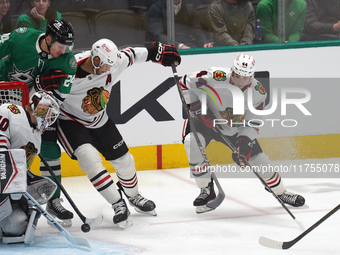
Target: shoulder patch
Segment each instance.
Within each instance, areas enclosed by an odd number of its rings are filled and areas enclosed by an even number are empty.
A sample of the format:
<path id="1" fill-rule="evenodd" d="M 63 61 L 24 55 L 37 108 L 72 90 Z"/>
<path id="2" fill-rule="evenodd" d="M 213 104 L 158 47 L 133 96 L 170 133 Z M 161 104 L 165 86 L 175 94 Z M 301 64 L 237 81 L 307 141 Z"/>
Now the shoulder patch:
<path id="1" fill-rule="evenodd" d="M 19 108 L 15 105 L 11 104 L 13 105 L 10 105 L 7 107 L 11 112 L 15 114 L 19 114 L 20 112 Z"/>
<path id="2" fill-rule="evenodd" d="M 226 73 L 222 71 L 218 70 L 216 71 L 214 71 L 213 76 L 214 79 L 218 81 L 225 81 L 226 79 Z"/>
<path id="3" fill-rule="evenodd" d="M 27 29 L 26 27 L 20 27 L 14 30 L 16 31 L 16 32 L 20 34 L 24 33 L 28 30 Z"/>
<path id="4" fill-rule="evenodd" d="M 259 91 L 260 94 L 265 94 L 266 92 L 266 91 L 262 84 L 258 82 L 256 86 L 255 85 L 255 90 Z"/>
<path id="5" fill-rule="evenodd" d="M 77 62 L 74 56 L 69 60 L 69 64 L 72 69 L 77 69 Z"/>

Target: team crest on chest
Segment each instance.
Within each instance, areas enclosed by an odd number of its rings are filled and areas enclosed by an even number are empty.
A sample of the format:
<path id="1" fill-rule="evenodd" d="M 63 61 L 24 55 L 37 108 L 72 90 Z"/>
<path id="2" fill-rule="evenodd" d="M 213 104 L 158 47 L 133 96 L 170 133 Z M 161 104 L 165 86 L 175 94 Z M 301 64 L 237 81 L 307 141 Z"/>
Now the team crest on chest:
<path id="1" fill-rule="evenodd" d="M 222 71 L 218 70 L 216 71 L 214 71 L 213 76 L 214 79 L 218 81 L 225 81 L 226 79 L 226 73 Z"/>
<path id="2" fill-rule="evenodd" d="M 8 108 L 11 112 L 15 114 L 19 114 L 20 112 L 19 108 L 15 105 L 9 105 Z"/>
<path id="3" fill-rule="evenodd" d="M 98 88 L 97 87 L 91 89 L 87 91 L 87 95 L 83 98 L 81 107 L 85 113 L 94 114 L 98 113 L 99 111 L 104 110 L 107 104 L 110 97 L 110 93 L 102 87 Z"/>
<path id="4" fill-rule="evenodd" d="M 21 147 L 20 148 L 25 150 L 26 154 L 27 169 L 28 167 L 29 169 L 33 162 L 35 157 L 36 157 L 38 151 L 34 144 L 30 142 L 27 143 L 27 144 Z"/>
<path id="5" fill-rule="evenodd" d="M 227 124 L 232 127 L 237 127 L 241 125 L 240 122 L 242 122 L 244 115 L 234 115 L 233 112 L 233 108 L 228 107 L 223 111 L 221 111 L 219 112 L 222 118 L 228 121 L 228 123 Z"/>
<path id="6" fill-rule="evenodd" d="M 265 94 L 266 92 L 266 91 L 262 84 L 258 83 L 257 84 L 255 87 L 255 90 L 259 91 L 260 94 Z"/>

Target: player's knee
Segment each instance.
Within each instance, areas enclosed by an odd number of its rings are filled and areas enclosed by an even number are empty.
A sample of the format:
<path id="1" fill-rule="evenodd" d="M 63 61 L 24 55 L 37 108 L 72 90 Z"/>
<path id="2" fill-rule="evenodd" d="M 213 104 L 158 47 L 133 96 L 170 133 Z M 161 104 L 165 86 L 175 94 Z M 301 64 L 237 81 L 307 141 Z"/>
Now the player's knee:
<path id="1" fill-rule="evenodd" d="M 199 162 L 203 162 L 204 160 L 201 152 L 198 146 L 195 138 L 193 134 L 191 133 L 190 133 L 185 137 L 184 142 L 184 144 L 189 163 L 197 164 Z M 205 140 L 202 134 L 198 133 L 197 134 L 203 147 L 205 148 L 205 144 L 206 146 Z"/>
<path id="2" fill-rule="evenodd" d="M 96 148 L 94 148 L 91 144 L 87 143 L 80 146 L 76 149 L 75 153 L 74 153 L 77 158 L 80 168 L 87 174 L 95 170 L 102 168 L 104 168 L 102 165 L 102 160 L 99 153 Z"/>
<path id="3" fill-rule="evenodd" d="M 117 159 L 113 160 L 110 160 L 110 162 L 117 172 L 118 173 L 121 175 L 123 175 L 127 173 L 134 173 L 135 171 L 135 164 L 133 156 L 129 153 L 131 152 L 127 152 L 127 153 Z"/>
<path id="4" fill-rule="evenodd" d="M 54 142 L 45 142 L 43 141 L 41 145 L 41 155 L 46 159 L 44 160 L 51 161 L 56 160 L 60 158 L 61 156 L 61 152 L 60 148 L 58 144 Z"/>

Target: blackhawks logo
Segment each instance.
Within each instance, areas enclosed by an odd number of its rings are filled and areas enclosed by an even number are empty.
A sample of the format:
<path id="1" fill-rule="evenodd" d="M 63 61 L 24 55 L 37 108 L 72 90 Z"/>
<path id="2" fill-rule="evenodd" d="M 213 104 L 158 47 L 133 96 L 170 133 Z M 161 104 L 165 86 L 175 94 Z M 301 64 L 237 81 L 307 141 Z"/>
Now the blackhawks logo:
<path id="1" fill-rule="evenodd" d="M 228 123 L 227 124 L 232 127 L 237 127 L 243 124 L 241 124 L 241 123 L 244 117 L 244 115 L 234 115 L 233 113 L 233 109 L 229 107 L 228 107 L 223 111 L 221 111 L 219 112 L 222 118 L 228 121 Z"/>
<path id="2" fill-rule="evenodd" d="M 225 81 L 226 79 L 226 73 L 222 71 L 218 71 L 220 70 L 216 71 L 213 73 L 213 78 L 218 81 Z"/>
<path id="3" fill-rule="evenodd" d="M 26 158 L 27 168 L 29 169 L 33 162 L 36 156 L 38 151 L 34 144 L 30 142 L 29 142 L 24 146 L 20 147 L 20 148 L 25 150 L 26 154 Z"/>
<path id="4" fill-rule="evenodd" d="M 266 91 L 262 84 L 258 83 L 257 84 L 255 87 L 255 90 L 259 91 L 260 94 L 265 94 L 266 92 Z"/>
<path id="5" fill-rule="evenodd" d="M 19 114 L 20 112 L 19 108 L 15 105 L 11 104 L 13 105 L 9 105 L 8 108 L 11 112 L 15 114 Z"/>
<path id="6" fill-rule="evenodd" d="M 97 87 L 91 89 L 87 91 L 87 95 L 83 98 L 82 105 L 81 107 L 85 113 L 95 114 L 104 109 L 108 102 L 108 100 L 110 96 L 109 92 L 102 87 L 98 88 Z"/>

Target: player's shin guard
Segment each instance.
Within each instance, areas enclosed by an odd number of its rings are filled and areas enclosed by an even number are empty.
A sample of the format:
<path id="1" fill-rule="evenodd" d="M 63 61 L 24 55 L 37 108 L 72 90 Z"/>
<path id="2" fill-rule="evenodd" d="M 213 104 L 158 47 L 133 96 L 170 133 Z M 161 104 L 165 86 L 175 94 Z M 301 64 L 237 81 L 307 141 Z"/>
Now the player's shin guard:
<path id="1" fill-rule="evenodd" d="M 155 208 L 156 206 L 154 202 L 146 198 L 139 194 L 138 187 L 138 181 L 133 157 L 128 151 L 126 154 L 119 158 L 115 160 L 110 161 L 110 162 L 116 170 L 119 181 L 118 186 L 121 191 L 125 194 L 128 199 L 129 203 L 134 207 L 137 212 L 151 215 L 156 216 Z"/>
<path id="2" fill-rule="evenodd" d="M 92 184 L 103 197 L 111 204 L 117 202 L 121 197 L 115 186 L 111 176 L 102 164 L 102 160 L 97 150 L 90 144 L 84 144 L 76 149 L 75 154 L 78 160 L 79 165 L 86 174 Z"/>

